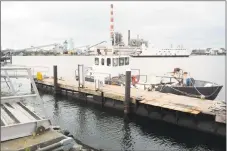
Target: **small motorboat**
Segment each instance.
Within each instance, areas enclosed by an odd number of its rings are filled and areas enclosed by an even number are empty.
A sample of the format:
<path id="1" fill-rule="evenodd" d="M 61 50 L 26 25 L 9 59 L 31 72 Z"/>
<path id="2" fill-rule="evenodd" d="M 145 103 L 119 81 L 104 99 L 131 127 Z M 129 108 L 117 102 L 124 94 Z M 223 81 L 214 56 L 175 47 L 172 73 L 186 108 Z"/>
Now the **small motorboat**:
<path id="1" fill-rule="evenodd" d="M 162 78 L 160 85 L 156 86 L 155 85 L 155 90 L 164 93 L 170 93 L 178 95 L 182 95 L 191 97 L 200 98 L 211 100 L 214 100 L 217 96 L 221 90 L 223 86 L 212 82 L 205 81 L 199 80 L 195 80 L 194 78 L 190 77 L 188 73 L 187 72 L 183 72 L 183 70 L 179 68 L 175 68 L 174 71 L 171 76 L 158 76 Z M 163 79 L 168 79 L 167 81 Z"/>

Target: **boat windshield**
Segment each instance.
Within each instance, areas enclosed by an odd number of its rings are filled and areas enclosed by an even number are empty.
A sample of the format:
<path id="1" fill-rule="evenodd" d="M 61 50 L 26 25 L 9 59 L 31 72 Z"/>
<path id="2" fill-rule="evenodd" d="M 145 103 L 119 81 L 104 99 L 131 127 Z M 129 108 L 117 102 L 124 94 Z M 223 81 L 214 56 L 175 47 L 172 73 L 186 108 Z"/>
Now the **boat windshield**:
<path id="1" fill-rule="evenodd" d="M 107 58 L 107 66 L 111 66 L 111 59 L 109 58 Z"/>
<path id="2" fill-rule="evenodd" d="M 104 61 L 105 63 L 104 58 L 101 59 L 101 64 L 104 65 L 106 64 L 104 63 Z"/>
<path id="3" fill-rule="evenodd" d="M 95 65 L 99 65 L 99 58 L 95 58 Z"/>
<path id="4" fill-rule="evenodd" d="M 119 58 L 119 66 L 124 66 L 124 58 Z"/>
<path id="5" fill-rule="evenodd" d="M 125 57 L 125 65 L 129 65 L 129 58 L 127 57 Z"/>
<path id="6" fill-rule="evenodd" d="M 100 58 L 96 57 L 95 60 L 95 65 L 98 66 L 100 65 L 105 66 L 111 67 L 111 66 L 115 67 L 120 66 L 124 66 L 129 65 L 129 57 L 125 57 L 113 58 Z"/>
<path id="7" fill-rule="evenodd" d="M 118 66 L 118 58 L 113 58 L 113 65 L 114 67 Z"/>

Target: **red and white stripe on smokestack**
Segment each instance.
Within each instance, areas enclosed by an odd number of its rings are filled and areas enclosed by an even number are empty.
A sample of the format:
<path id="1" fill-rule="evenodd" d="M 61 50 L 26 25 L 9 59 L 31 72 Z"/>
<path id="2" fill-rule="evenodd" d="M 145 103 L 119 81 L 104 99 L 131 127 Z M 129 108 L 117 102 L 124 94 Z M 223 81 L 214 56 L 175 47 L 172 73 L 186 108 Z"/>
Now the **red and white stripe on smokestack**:
<path id="1" fill-rule="evenodd" d="M 111 39 L 113 37 L 114 31 L 114 23 L 113 10 L 113 4 L 111 4 L 110 18 L 110 33 Z"/>

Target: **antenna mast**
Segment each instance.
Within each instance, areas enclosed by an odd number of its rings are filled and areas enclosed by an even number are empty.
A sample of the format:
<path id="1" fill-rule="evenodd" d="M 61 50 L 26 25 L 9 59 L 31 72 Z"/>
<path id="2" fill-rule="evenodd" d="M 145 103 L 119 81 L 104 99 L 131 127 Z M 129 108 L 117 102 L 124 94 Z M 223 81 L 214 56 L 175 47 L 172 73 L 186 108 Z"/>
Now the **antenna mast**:
<path id="1" fill-rule="evenodd" d="M 110 17 L 110 36 L 112 44 L 112 46 L 113 46 L 115 42 L 114 37 L 114 22 L 113 9 L 113 4 L 111 4 Z"/>

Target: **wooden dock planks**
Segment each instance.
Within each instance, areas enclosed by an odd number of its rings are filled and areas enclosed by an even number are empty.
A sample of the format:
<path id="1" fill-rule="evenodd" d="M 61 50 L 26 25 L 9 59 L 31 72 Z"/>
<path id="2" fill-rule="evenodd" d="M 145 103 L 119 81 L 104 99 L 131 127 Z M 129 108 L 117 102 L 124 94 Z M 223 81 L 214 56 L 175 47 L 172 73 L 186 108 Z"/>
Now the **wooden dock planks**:
<path id="1" fill-rule="evenodd" d="M 146 91 L 133 88 L 131 88 L 131 94 L 132 102 L 135 103 L 135 99 L 142 96 L 143 100 L 139 102 L 147 105 L 156 106 L 169 109 L 172 110 L 189 113 L 195 115 L 201 113 L 212 115 L 216 115 L 216 121 L 220 123 L 226 123 L 226 119 L 225 108 L 221 113 L 220 110 L 220 105 L 218 106 L 216 105 L 218 101 L 205 100 L 183 96 L 176 95 L 172 94 L 162 93 L 156 91 L 150 92 L 152 91 Z M 95 90 L 95 86 L 94 83 L 89 82 L 85 82 L 85 88 L 78 88 L 78 81 L 74 80 L 58 80 L 59 87 L 67 89 L 85 93 L 95 95 L 101 95 L 101 91 L 104 92 L 104 97 L 105 97 L 121 101 L 124 101 L 124 96 L 125 88 L 123 87 L 111 85 L 104 85 L 106 86 L 100 88 L 100 92 Z M 41 81 L 36 81 L 40 83 L 47 85 L 52 85 L 53 87 L 53 78 L 46 78 Z"/>

